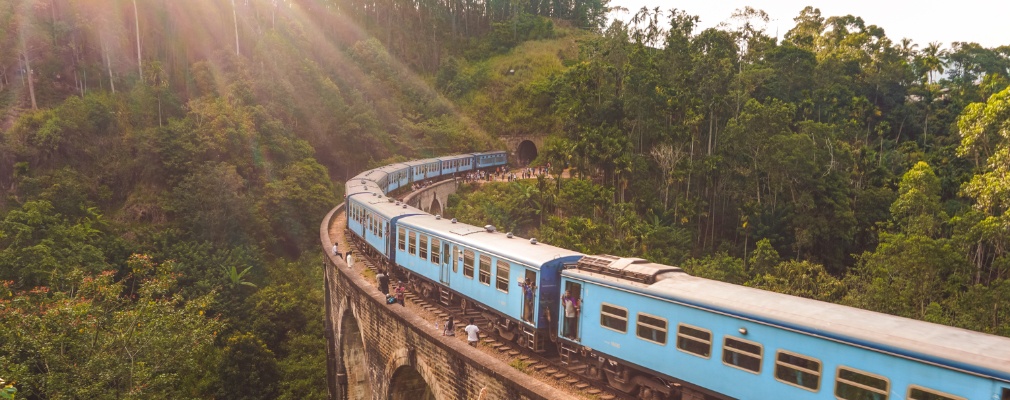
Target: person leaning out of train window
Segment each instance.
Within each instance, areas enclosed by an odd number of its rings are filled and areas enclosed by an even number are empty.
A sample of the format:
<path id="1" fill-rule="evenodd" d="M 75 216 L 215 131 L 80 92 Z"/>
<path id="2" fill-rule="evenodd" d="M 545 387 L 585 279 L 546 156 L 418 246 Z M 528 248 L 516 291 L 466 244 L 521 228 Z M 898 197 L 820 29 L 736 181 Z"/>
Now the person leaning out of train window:
<path id="1" fill-rule="evenodd" d="M 536 286 L 528 277 L 523 281 L 518 284 L 523 289 L 524 297 L 524 312 L 523 316 L 526 321 L 532 322 L 533 318 L 533 309 L 535 297 L 535 292 Z"/>
<path id="2" fill-rule="evenodd" d="M 576 329 L 577 325 L 577 317 L 581 307 L 581 300 L 573 295 L 570 290 L 566 290 L 562 299 L 562 303 L 565 311 L 564 320 L 564 328 L 563 332 L 564 336 L 574 340 L 577 335 Z"/>

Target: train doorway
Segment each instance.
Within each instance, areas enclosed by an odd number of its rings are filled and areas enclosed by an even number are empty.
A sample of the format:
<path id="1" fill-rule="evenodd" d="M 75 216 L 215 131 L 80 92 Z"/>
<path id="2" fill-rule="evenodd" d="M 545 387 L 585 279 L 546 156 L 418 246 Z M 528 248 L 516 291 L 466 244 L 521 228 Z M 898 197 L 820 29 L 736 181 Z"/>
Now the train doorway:
<path id="1" fill-rule="evenodd" d="M 532 141 L 528 140 L 523 140 L 519 145 L 517 151 L 518 161 L 520 166 L 525 166 L 527 165 L 538 157 L 538 150 L 536 146 Z"/>
<path id="2" fill-rule="evenodd" d="M 582 285 L 579 283 L 567 281 L 565 285 L 565 290 L 562 296 L 563 319 L 562 334 L 566 337 L 575 341 L 579 341 L 579 326 L 582 302 Z"/>

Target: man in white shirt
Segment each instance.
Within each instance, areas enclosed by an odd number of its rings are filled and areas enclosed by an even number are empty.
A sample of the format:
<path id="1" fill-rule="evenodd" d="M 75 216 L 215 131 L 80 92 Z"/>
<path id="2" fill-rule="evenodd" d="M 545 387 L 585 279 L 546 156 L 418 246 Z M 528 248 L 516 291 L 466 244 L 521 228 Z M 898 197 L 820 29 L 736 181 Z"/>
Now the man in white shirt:
<path id="1" fill-rule="evenodd" d="M 467 334 L 467 341 L 470 346 L 476 347 L 478 342 L 479 338 L 478 334 L 480 330 L 474 323 L 474 318 L 469 318 L 469 324 L 464 329 Z"/>
<path id="2" fill-rule="evenodd" d="M 346 257 L 346 263 L 349 267 L 353 267 L 354 263 L 354 259 L 352 255 L 352 251 L 350 250 L 348 250 Z"/>

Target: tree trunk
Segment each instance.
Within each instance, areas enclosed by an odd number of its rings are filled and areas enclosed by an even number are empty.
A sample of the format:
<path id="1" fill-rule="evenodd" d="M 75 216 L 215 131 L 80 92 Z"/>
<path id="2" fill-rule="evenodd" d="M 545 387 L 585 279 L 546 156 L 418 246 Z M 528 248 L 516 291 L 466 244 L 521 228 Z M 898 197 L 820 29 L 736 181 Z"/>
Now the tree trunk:
<path id="1" fill-rule="evenodd" d="M 239 36 L 237 20 L 237 12 L 234 0 L 231 0 L 231 4 L 233 9 L 233 18 L 235 37 L 235 43 L 236 55 L 240 57 L 240 49 Z"/>
<path id="2" fill-rule="evenodd" d="M 139 26 L 139 14 L 136 2 L 136 0 L 132 1 L 134 7 L 135 21 L 135 29 L 137 49 L 138 70 L 139 76 L 140 81 L 143 82 L 142 59 L 141 46 Z"/>
<path id="3" fill-rule="evenodd" d="M 115 90 L 113 73 L 111 67 L 111 59 L 104 39 L 103 37 L 102 44 L 103 52 L 105 56 L 106 60 L 108 74 L 110 79 L 111 92 L 115 95 Z"/>
<path id="4" fill-rule="evenodd" d="M 34 88 L 33 77 L 33 72 L 30 63 L 30 59 L 27 50 L 26 42 L 24 38 L 24 28 L 22 28 L 22 32 L 20 40 L 21 50 L 25 65 L 25 75 L 27 76 L 27 80 L 32 108 L 33 110 L 37 110 L 37 106 Z"/>

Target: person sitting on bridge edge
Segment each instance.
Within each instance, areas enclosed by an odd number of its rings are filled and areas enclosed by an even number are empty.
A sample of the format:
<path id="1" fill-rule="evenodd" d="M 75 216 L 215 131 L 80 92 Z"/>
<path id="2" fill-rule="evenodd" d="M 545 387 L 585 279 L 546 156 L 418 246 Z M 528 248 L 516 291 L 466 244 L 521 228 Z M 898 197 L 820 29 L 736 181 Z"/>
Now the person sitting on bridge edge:
<path id="1" fill-rule="evenodd" d="M 332 251 L 333 255 L 338 257 L 343 258 L 341 253 L 339 252 L 338 243 L 336 242 L 335 241 L 332 247 Z"/>
<path id="2" fill-rule="evenodd" d="M 454 320 L 452 316 L 451 315 L 447 318 L 442 335 L 445 336 L 455 336 L 454 327 Z"/>
<path id="3" fill-rule="evenodd" d="M 470 317 L 469 320 L 469 324 L 464 329 L 467 334 L 467 341 L 469 346 L 476 347 L 478 342 L 479 338 L 478 334 L 480 330 L 474 323 L 474 318 Z"/>
<path id="4" fill-rule="evenodd" d="M 381 268 L 376 276 L 376 280 L 379 291 L 385 295 L 389 295 L 389 278 Z"/>

